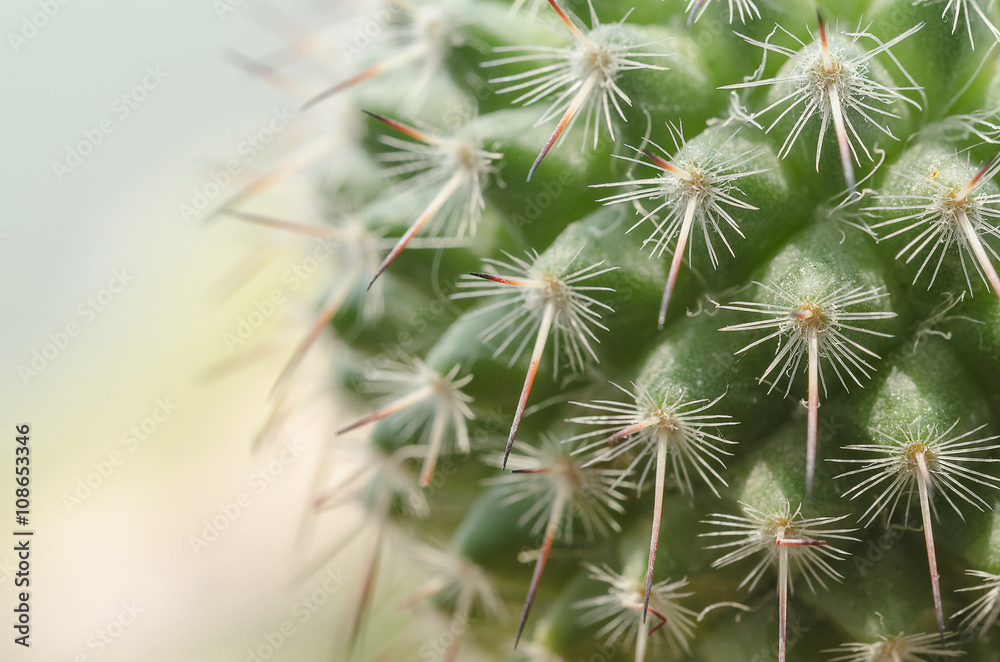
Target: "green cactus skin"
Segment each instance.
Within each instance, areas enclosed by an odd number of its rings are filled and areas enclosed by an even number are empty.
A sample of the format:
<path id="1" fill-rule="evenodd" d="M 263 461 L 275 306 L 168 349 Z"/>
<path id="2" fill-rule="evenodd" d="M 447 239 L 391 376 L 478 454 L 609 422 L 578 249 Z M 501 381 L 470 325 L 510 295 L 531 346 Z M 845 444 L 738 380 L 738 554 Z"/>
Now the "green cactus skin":
<path id="1" fill-rule="evenodd" d="M 382 463 L 359 496 L 373 527 L 409 535 L 413 549 L 382 549 L 387 556 L 433 547 L 441 552 L 418 596 L 459 626 L 445 647 L 412 646 L 412 659 L 581 660 L 927 660 L 964 654 L 967 661 L 1000 661 L 1000 445 L 1000 303 L 990 271 L 1000 260 L 1000 196 L 993 159 L 1000 150 L 1000 68 L 996 6 L 980 1 L 859 0 L 810 4 L 787 0 L 708 0 L 563 1 L 429 0 L 399 3 L 392 24 L 425 50 L 410 62 L 334 95 L 338 103 L 417 127 L 432 138 L 417 140 L 370 119 L 360 140 L 356 168 L 322 193 L 335 212 L 349 197 L 363 200 L 352 214 L 363 231 L 343 247 L 377 263 L 477 149 L 498 155 L 441 208 L 476 231 L 459 234 L 429 222 L 369 291 L 372 266 L 352 272 L 329 328 L 340 340 L 335 387 L 372 415 L 353 431 Z M 390 591 L 375 573 L 351 607 L 375 635 L 362 647 L 343 641 L 342 654 L 382 660 L 378 615 L 368 609 L 372 596 Z M 383 182 L 378 162 L 416 165 Z M 542 148 L 570 109 L 574 119 L 547 153 Z M 516 465 L 541 473 L 501 471 L 506 438 Z M 619 473 L 613 486 L 585 481 L 591 470 Z M 562 442 L 581 452 L 550 456 L 534 449 Z M 928 564 L 934 558 L 942 606 L 937 614 Z M 524 607 L 535 565 L 541 569 L 530 610 Z M 779 637 L 779 606 L 787 608 L 786 638 Z M 370 396 L 373 386 L 391 392 L 383 402 Z M 523 607 L 525 634 L 514 645 Z"/>

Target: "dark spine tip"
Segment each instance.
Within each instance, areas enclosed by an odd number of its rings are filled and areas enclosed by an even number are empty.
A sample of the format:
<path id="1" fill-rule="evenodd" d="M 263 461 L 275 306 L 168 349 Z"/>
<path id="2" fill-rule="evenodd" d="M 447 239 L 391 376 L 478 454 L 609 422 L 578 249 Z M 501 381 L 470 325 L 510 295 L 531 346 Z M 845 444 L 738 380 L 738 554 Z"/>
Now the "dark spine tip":
<path id="1" fill-rule="evenodd" d="M 508 461 L 511 450 L 513 439 L 513 433 L 508 441 L 504 454 L 501 469 L 506 471 L 506 466 Z"/>
<path id="2" fill-rule="evenodd" d="M 328 96 L 322 94 L 308 100 L 301 105 L 299 109 L 300 112 L 306 112 L 319 103 Z"/>
<path id="3" fill-rule="evenodd" d="M 531 181 L 534 174 L 541 161 L 541 157 L 534 162 L 527 175 L 526 179 L 527 183 Z"/>

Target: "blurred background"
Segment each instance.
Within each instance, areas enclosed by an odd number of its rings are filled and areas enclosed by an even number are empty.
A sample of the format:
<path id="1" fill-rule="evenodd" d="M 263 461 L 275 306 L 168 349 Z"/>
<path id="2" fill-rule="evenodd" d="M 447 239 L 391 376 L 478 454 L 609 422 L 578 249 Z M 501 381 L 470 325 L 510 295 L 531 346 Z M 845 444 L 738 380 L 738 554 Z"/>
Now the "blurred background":
<path id="1" fill-rule="evenodd" d="M 280 417 L 263 446 L 254 451 L 255 435 L 268 423 L 270 386 L 302 335 L 330 280 L 326 264 L 293 289 L 282 276 L 312 253 L 310 241 L 206 213 L 302 145 L 302 138 L 338 125 L 337 104 L 288 122 L 300 102 L 238 67 L 239 54 L 258 56 L 317 26 L 350 34 L 359 13 L 358 1 L 146 0 L 142 2 L 10 0 L 0 7 L 5 44 L 2 49 L 3 216 L 0 220 L 0 341 L 4 361 L 0 375 L 3 537 L 12 542 L 15 425 L 30 424 L 32 485 L 31 649 L 13 645 L 10 625 L 15 596 L 13 542 L 0 552 L 4 660 L 248 660 L 269 641 L 278 660 L 338 659 L 335 646 L 344 633 L 353 560 L 362 552 L 352 547 L 307 583 L 294 579 L 302 560 L 298 531 L 330 423 L 342 405 L 324 389 L 326 346 L 318 346 L 296 384 L 296 410 Z M 323 172 L 314 170 L 269 190 L 254 204 L 307 220 L 317 212 L 310 191 Z M 316 533 L 334 539 L 351 524 L 349 512 Z M 331 49 L 327 85 L 346 63 Z M 220 173 L 234 160 L 241 172 L 229 181 Z M 393 600 L 384 594 L 374 609 L 385 609 Z M 276 290 L 281 303 L 265 305 Z"/>

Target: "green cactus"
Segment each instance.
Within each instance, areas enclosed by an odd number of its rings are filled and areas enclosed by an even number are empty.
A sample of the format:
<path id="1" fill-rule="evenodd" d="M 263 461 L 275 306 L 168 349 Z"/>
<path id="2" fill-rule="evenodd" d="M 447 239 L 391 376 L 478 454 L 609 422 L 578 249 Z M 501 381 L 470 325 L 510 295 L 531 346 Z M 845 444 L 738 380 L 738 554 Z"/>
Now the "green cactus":
<path id="1" fill-rule="evenodd" d="M 278 385 L 284 386 L 324 328 L 339 337 L 334 388 L 369 415 L 341 429 L 329 448 L 334 459 L 350 434 L 370 451 L 370 465 L 342 496 L 363 507 L 377 543 L 353 588 L 351 633 L 338 643 L 338 659 L 652 660 L 927 660 L 944 657 L 1000 661 L 1000 356 L 1000 200 L 999 11 L 982 0 L 861 0 L 809 3 L 786 0 L 547 0 L 401 0 L 391 5 L 392 24 L 353 77 L 305 101 L 305 108 L 338 103 L 366 121 L 355 151 L 324 190 L 332 227 L 280 226 L 304 232 L 326 232 L 342 249 L 340 278 Z M 383 558 L 417 556 L 428 574 L 401 607 L 437 609 L 452 623 L 439 633 L 422 632 L 403 653 L 388 647 L 376 604 L 394 591 L 378 573 Z M 354 197 L 365 201 L 359 211 L 338 213 Z"/>

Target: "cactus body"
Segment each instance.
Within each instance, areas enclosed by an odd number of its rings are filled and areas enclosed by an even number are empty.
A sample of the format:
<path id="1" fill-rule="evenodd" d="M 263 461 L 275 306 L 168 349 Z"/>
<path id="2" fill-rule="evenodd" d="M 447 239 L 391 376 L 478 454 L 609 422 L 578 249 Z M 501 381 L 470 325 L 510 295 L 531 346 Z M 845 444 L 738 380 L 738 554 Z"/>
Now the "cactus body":
<path id="1" fill-rule="evenodd" d="M 329 312 L 329 332 L 342 338 L 338 388 L 371 416 L 353 427 L 386 465 L 359 494 L 373 528 L 401 530 L 439 561 L 414 600 L 435 607 L 461 631 L 431 653 L 445 659 L 923 660 L 964 653 L 969 660 L 1000 660 L 1000 521 L 991 509 L 1000 504 L 1000 279 L 1000 194 L 994 181 L 1000 129 L 997 11 L 991 3 L 897 0 L 820 3 L 821 19 L 791 0 L 635 0 L 635 10 L 610 1 L 426 0 L 392 10 L 400 29 L 437 17 L 423 37 L 430 70 L 409 62 L 333 96 L 376 115 L 359 147 L 392 168 L 389 187 L 366 164 L 342 185 L 367 201 L 359 214 L 380 260 L 407 231 L 414 237 L 370 290 L 354 285 Z M 377 631 L 371 596 L 391 591 L 374 573 L 352 608 Z M 380 645 L 344 643 L 343 650 L 378 660 Z M 372 399 L 369 386 L 381 383 L 387 399 Z M 437 239 L 462 245 L 428 250 Z M 419 105 L 407 85 L 421 85 Z M 368 264 L 359 284 L 377 275 Z"/>

